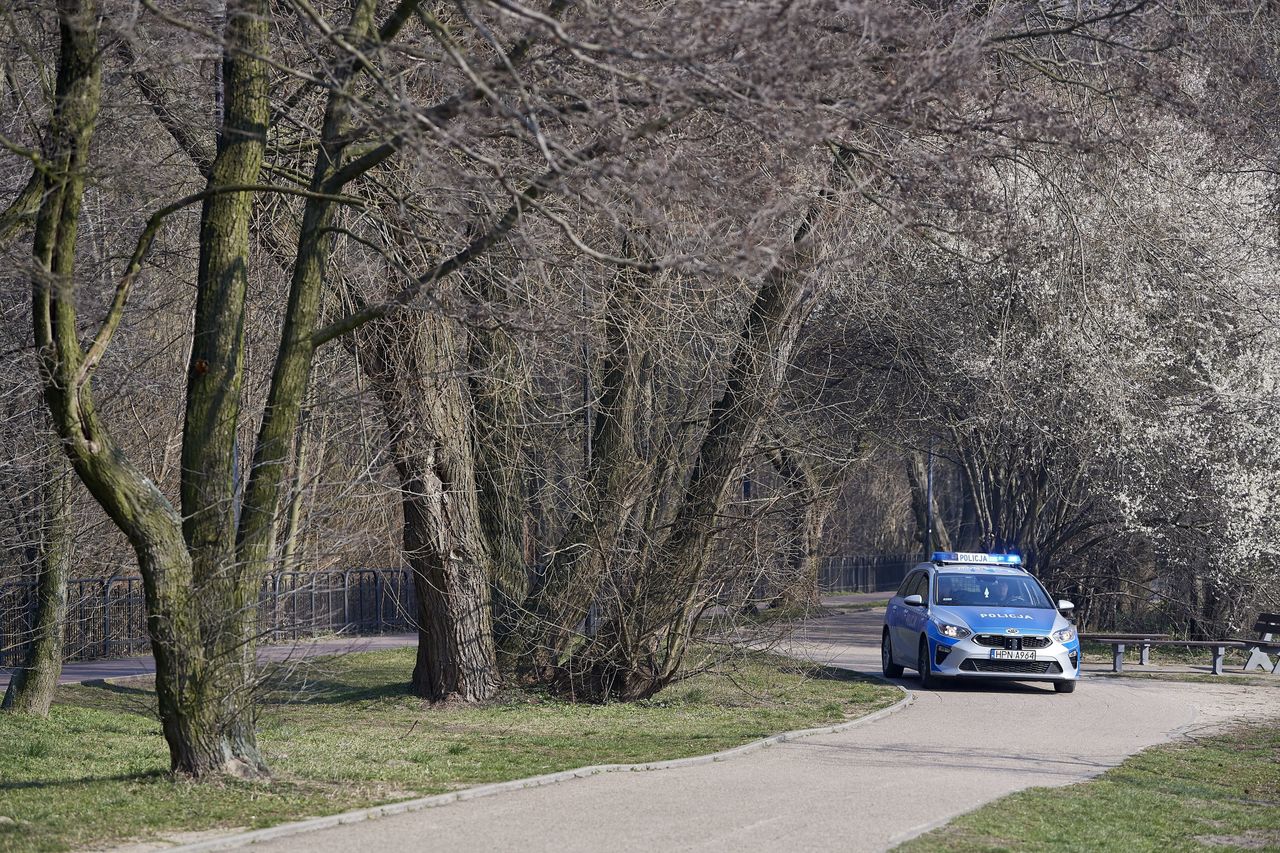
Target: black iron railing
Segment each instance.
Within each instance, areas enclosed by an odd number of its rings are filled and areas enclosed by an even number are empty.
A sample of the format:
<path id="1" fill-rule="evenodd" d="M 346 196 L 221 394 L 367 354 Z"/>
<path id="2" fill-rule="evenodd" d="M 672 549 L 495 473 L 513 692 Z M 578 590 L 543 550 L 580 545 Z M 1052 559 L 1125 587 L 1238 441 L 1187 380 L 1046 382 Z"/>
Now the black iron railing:
<path id="1" fill-rule="evenodd" d="M 819 588 L 822 593 L 852 592 L 881 592 L 895 590 L 906 576 L 907 572 L 922 560 L 919 554 L 899 555 L 845 555 L 828 557 L 823 560 L 819 576 Z"/>
<path id="2" fill-rule="evenodd" d="M 259 633 L 266 641 L 284 641 L 328 634 L 372 634 L 413 630 L 416 605 L 410 573 L 405 569 L 352 569 L 316 572 L 278 572 L 264 578 L 259 599 Z M 85 660 L 141 654 L 149 651 L 141 577 L 134 576 L 69 580 L 65 651 L 66 660 Z M 822 592 L 874 592 L 895 590 L 910 569 L 920 561 L 919 555 L 846 555 L 824 558 L 818 583 Z M 36 603 L 34 582 L 0 583 L 0 668 L 16 665 L 31 635 Z"/>
<path id="3" fill-rule="evenodd" d="M 336 633 L 371 634 L 412 630 L 415 607 L 412 579 L 406 569 L 350 569 L 318 572 L 279 572 L 264 578 L 259 601 L 259 628 L 263 639 L 279 641 Z M 68 606 L 64 654 L 67 660 L 84 660 L 142 654 L 149 650 L 141 577 L 120 576 L 100 579 L 74 579 L 68 582 Z M 0 583 L 0 667 L 14 666 L 20 659 L 34 622 L 36 601 L 34 582 Z"/>

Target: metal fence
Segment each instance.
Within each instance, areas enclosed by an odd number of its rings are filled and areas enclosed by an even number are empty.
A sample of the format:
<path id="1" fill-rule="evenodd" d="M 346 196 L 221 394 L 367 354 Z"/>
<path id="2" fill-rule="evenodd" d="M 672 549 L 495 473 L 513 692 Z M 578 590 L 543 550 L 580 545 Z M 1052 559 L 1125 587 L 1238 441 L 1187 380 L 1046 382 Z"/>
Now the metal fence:
<path id="1" fill-rule="evenodd" d="M 893 555 L 846 555 L 827 557 L 822 564 L 819 577 L 819 587 L 822 593 L 856 592 L 880 592 L 896 590 L 908 572 L 923 559 L 919 554 Z"/>
<path id="2" fill-rule="evenodd" d="M 280 572 L 265 577 L 259 595 L 259 629 L 264 640 L 281 641 L 334 633 L 362 634 L 412 631 L 415 602 L 411 576 L 407 569 L 352 569 L 321 572 Z M 69 584 L 64 657 L 68 660 L 84 660 L 140 654 L 149 651 L 141 577 L 133 576 L 98 579 L 72 579 Z M 17 665 L 34 624 L 36 601 L 34 581 L 0 584 L 0 667 Z"/>
<path id="3" fill-rule="evenodd" d="M 371 634 L 413 630 L 416 605 L 411 575 L 407 569 L 353 569 L 321 572 L 279 572 L 265 577 L 259 594 L 259 634 L 268 641 L 284 641 L 334 633 Z M 120 576 L 100 579 L 72 579 L 68 585 L 68 607 L 64 653 L 67 660 L 85 660 L 141 654 L 149 651 L 141 577 Z M 842 555 L 824 559 L 819 580 L 821 592 L 875 592 L 895 589 L 920 558 L 916 555 Z M 0 668 L 18 664 L 35 619 L 36 598 L 34 582 L 0 583 Z"/>

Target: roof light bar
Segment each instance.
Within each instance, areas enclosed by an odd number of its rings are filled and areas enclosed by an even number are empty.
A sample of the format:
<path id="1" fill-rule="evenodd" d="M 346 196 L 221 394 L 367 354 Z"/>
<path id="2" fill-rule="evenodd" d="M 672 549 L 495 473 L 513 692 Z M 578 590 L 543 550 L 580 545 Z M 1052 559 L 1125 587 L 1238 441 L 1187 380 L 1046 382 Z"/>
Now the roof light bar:
<path id="1" fill-rule="evenodd" d="M 1019 554 L 996 554 L 957 552 L 945 552 L 939 551 L 933 553 L 932 561 L 942 563 L 968 563 L 1021 566 L 1023 561 Z"/>

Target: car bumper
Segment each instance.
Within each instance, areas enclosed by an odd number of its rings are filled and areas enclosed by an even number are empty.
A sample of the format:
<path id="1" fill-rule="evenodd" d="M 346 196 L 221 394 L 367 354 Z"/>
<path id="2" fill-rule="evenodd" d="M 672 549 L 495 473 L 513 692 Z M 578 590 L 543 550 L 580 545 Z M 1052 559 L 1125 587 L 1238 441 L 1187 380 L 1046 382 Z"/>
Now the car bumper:
<path id="1" fill-rule="evenodd" d="M 940 677 L 999 679 L 1030 681 L 1068 681 L 1079 679 L 1080 648 L 1078 640 L 1068 644 L 1054 642 L 1042 649 L 1034 650 L 1035 659 L 1013 661 L 994 658 L 990 647 L 977 644 L 970 639 L 959 640 L 941 639 L 929 636 L 929 649 L 932 674 Z"/>

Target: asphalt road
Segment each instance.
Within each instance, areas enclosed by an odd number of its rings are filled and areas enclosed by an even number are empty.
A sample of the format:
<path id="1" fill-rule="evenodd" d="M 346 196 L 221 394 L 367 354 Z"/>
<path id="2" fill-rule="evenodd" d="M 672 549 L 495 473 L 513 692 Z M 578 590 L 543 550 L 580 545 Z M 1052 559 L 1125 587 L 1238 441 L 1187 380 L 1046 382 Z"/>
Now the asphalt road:
<path id="1" fill-rule="evenodd" d="M 527 851 L 666 851 L 883 850 L 987 802 L 1026 787 L 1064 785 L 1091 777 L 1139 750 L 1192 730 L 1209 730 L 1233 720 L 1277 715 L 1276 690 L 1266 687 L 1105 678 L 1088 678 L 1074 694 L 1060 695 L 1041 685 L 961 686 L 918 692 L 913 677 L 899 680 L 916 694 L 914 703 L 900 712 L 838 734 L 812 737 L 718 763 L 641 773 L 615 773 L 514 792 L 301 835 L 255 846 L 254 851 Z M 832 664 L 864 669 L 878 668 L 879 610 L 822 618 L 794 639 L 792 650 Z"/>

